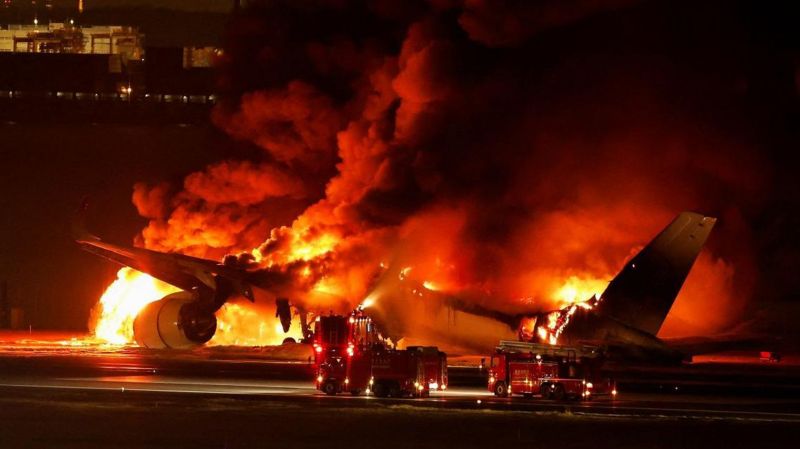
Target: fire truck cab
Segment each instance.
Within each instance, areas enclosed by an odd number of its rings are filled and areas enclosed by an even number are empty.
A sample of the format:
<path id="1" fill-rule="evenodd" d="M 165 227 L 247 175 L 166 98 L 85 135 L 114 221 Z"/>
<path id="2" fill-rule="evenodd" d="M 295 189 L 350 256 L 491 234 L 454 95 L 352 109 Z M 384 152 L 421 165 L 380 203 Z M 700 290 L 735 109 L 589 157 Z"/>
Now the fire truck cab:
<path id="1" fill-rule="evenodd" d="M 315 364 L 319 366 L 329 360 L 343 357 L 348 350 L 351 330 L 348 317 L 339 315 L 332 315 L 328 316 L 320 316 L 315 320 L 313 334 L 312 343 L 314 350 Z"/>
<path id="2" fill-rule="evenodd" d="M 487 388 L 498 397 L 505 397 L 517 394 L 527 397 L 540 396 L 546 399 L 578 399 L 587 400 L 600 395 L 616 396 L 616 387 L 611 379 L 603 378 L 600 370 L 603 360 L 602 353 L 595 347 L 581 347 L 577 348 L 510 341 L 502 341 L 491 359 Z"/>

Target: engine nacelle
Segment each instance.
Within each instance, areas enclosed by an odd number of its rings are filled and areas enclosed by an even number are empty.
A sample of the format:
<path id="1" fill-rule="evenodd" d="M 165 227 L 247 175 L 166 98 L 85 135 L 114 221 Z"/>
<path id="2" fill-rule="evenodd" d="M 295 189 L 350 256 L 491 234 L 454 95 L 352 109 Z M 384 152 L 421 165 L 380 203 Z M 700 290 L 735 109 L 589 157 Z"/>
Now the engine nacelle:
<path id="1" fill-rule="evenodd" d="M 144 307 L 134 320 L 133 327 L 135 340 L 140 346 L 157 349 L 167 348 L 180 349 L 189 348 L 204 344 L 212 338 L 216 330 L 216 318 L 213 312 L 209 312 L 205 309 L 197 306 L 196 298 L 191 292 L 181 291 L 169 295 Z"/>

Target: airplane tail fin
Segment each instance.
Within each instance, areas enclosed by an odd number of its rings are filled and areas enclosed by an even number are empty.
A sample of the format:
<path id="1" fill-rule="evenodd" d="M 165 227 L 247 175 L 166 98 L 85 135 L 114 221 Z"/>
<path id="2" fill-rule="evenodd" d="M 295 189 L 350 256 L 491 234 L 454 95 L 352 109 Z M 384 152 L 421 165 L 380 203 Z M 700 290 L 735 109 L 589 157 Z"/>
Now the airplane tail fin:
<path id="1" fill-rule="evenodd" d="M 599 312 L 623 323 L 653 335 L 657 334 L 701 249 L 717 219 L 692 212 L 682 212 L 642 250 L 627 263 L 602 294 Z"/>

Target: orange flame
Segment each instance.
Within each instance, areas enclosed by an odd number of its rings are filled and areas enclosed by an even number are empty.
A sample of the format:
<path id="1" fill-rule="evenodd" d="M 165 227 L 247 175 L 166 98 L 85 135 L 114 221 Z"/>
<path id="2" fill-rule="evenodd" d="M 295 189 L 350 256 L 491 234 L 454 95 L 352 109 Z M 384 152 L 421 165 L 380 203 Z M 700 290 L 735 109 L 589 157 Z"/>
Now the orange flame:
<path id="1" fill-rule="evenodd" d="M 299 342 L 303 337 L 301 329 L 296 325 L 291 327 L 288 333 L 284 333 L 279 319 L 270 316 L 266 316 L 249 303 L 226 303 L 217 313 L 217 330 L 214 336 L 208 344 L 220 346 L 265 346 L 281 344 L 285 339 L 290 337 Z"/>
<path id="2" fill-rule="evenodd" d="M 178 288 L 130 268 L 126 267 L 119 270 L 116 280 L 107 288 L 93 312 L 95 319 L 93 327 L 95 339 L 104 343 L 122 345 L 134 343 L 133 322 L 140 311 L 148 304 L 158 300 L 169 294 L 179 291 Z M 217 332 L 208 344 L 214 345 L 238 345 L 253 346 L 274 345 L 282 343 L 285 338 L 291 337 L 298 341 L 304 336 L 298 326 L 294 326 L 288 333 L 284 333 L 279 320 L 261 312 L 250 304 L 227 303 L 217 313 Z"/>
<path id="3" fill-rule="evenodd" d="M 594 278 L 582 278 L 575 276 L 570 276 L 554 294 L 555 299 L 561 304 L 560 309 L 546 314 L 547 322 L 536 327 L 536 334 L 541 342 L 553 345 L 558 344 L 559 337 L 569 323 L 570 319 L 578 308 L 593 309 L 601 299 L 601 293 L 609 282 Z"/>
<path id="4" fill-rule="evenodd" d="M 589 302 L 594 296 L 599 297 L 608 285 L 608 281 L 602 279 L 591 277 L 580 277 L 572 275 L 568 277 L 558 289 L 554 292 L 553 296 L 562 309 L 573 304 L 579 304 Z"/>
<path id="5" fill-rule="evenodd" d="M 148 304 L 159 299 L 168 294 L 179 291 L 176 287 L 158 280 L 150 276 L 127 267 L 118 270 L 117 278 L 106 290 L 93 311 L 93 317 L 95 317 L 94 332 L 95 338 L 106 343 L 119 345 L 128 344 L 134 342 L 133 327 L 133 322 L 138 313 Z"/>

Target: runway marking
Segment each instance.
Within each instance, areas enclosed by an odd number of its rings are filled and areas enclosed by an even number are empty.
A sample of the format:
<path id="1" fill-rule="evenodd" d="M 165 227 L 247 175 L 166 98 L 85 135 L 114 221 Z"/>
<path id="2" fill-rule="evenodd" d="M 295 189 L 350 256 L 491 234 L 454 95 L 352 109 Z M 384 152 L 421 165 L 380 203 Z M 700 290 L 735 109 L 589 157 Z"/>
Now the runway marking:
<path id="1" fill-rule="evenodd" d="M 671 419 L 697 419 L 778 422 L 800 422 L 800 414 L 796 413 L 764 412 L 760 411 L 671 408 L 654 408 L 631 406 L 601 406 L 597 407 L 566 405 L 551 403 L 532 404 L 490 401 L 477 409 L 528 413 L 544 412 L 567 413 L 590 417 L 609 417 Z M 36 384 L 26 383 L 0 383 L 0 387 L 17 388 L 119 392 L 123 393 L 127 391 L 153 393 L 193 394 L 225 396 L 282 396 L 315 397 L 315 395 L 295 389 L 283 388 L 278 389 L 265 387 L 255 389 L 251 386 L 226 389 L 192 389 L 148 388 L 136 383 L 116 386 Z M 396 401 L 413 406 L 433 402 L 457 406 L 467 405 L 473 410 L 475 402 L 453 398 L 450 402 L 443 396 L 429 400 L 421 399 L 410 401 L 400 400 Z M 327 400 L 374 400 L 378 398 L 364 396 L 352 397 L 348 395 L 332 397 L 319 395 Z M 513 407 L 519 406 L 542 407 L 537 410 Z M 638 414 L 630 412 L 645 412 Z"/>
<path id="2" fill-rule="evenodd" d="M 104 391 L 112 391 L 123 392 L 127 391 L 163 393 L 211 394 L 214 395 L 262 395 L 273 394 L 277 395 L 284 394 L 290 394 L 290 391 L 283 391 L 262 389 L 250 391 L 225 391 L 180 389 L 182 390 L 162 389 L 153 389 L 137 387 L 132 388 L 123 386 L 119 387 L 91 386 L 50 385 L 18 384 L 0 384 L 0 387 L 25 388 L 42 389 L 71 390 Z"/>

